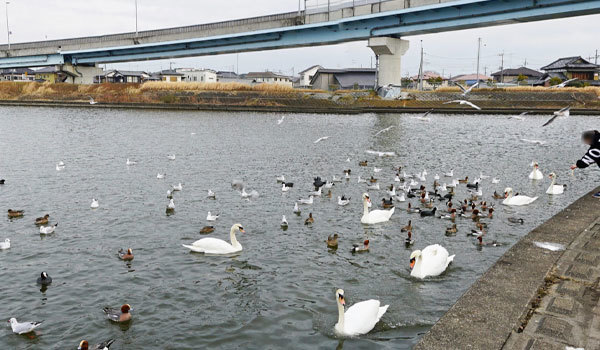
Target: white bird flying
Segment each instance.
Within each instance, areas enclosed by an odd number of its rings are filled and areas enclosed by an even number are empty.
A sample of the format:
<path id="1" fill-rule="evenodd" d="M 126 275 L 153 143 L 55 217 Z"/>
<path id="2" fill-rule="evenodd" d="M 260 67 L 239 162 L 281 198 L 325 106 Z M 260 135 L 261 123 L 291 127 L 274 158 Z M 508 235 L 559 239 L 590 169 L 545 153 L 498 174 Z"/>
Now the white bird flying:
<path id="1" fill-rule="evenodd" d="M 94 105 L 98 103 L 92 98 L 94 97 L 89 96 L 89 103 L 90 105 Z"/>
<path id="2" fill-rule="evenodd" d="M 328 139 L 329 138 L 331 137 L 329 136 L 324 136 L 326 137 L 322 137 L 318 139 L 315 142 L 314 140 L 314 144 L 316 144 L 320 142 Z"/>
<path id="3" fill-rule="evenodd" d="M 556 111 L 554 112 L 554 116 L 550 119 L 544 124 L 542 126 L 544 127 L 550 124 L 560 117 L 562 118 L 564 117 L 565 118 L 570 116 L 570 106 L 566 107 L 561 109 L 562 110 Z"/>
<path id="4" fill-rule="evenodd" d="M 377 132 L 374 136 L 377 136 L 390 130 L 396 127 L 394 126 L 390 126 Z"/>
<path id="5" fill-rule="evenodd" d="M 283 115 L 277 122 L 278 125 L 281 125 L 283 122 L 285 118 L 285 115 Z"/>
<path id="6" fill-rule="evenodd" d="M 368 150 L 364 152 L 366 153 L 376 155 L 379 157 L 391 157 L 395 156 L 395 152 L 384 152 L 369 150 Z"/>
<path id="7" fill-rule="evenodd" d="M 474 104 L 468 101 L 464 100 L 454 100 L 452 101 L 445 102 L 442 104 L 448 104 L 457 103 L 461 105 L 466 105 L 470 106 L 475 109 L 480 110 L 481 110 L 481 108 Z"/>
<path id="8" fill-rule="evenodd" d="M 508 120 L 509 119 L 514 119 L 519 120 L 521 121 L 525 119 L 523 117 L 529 113 L 528 111 L 524 112 L 523 112 L 517 116 L 509 116 Z"/>
<path id="9" fill-rule="evenodd" d="M 475 88 L 478 86 L 479 86 L 480 83 L 478 82 L 469 87 L 468 89 L 464 87 L 460 84 L 455 82 L 456 87 L 457 86 L 463 91 L 462 95 L 464 98 L 468 94 Z"/>
<path id="10" fill-rule="evenodd" d="M 573 79 L 566 80 L 566 81 L 556 85 L 550 86 L 549 89 L 558 89 L 566 87 L 566 85 L 573 81 L 578 80 L 577 78 L 573 78 Z"/>

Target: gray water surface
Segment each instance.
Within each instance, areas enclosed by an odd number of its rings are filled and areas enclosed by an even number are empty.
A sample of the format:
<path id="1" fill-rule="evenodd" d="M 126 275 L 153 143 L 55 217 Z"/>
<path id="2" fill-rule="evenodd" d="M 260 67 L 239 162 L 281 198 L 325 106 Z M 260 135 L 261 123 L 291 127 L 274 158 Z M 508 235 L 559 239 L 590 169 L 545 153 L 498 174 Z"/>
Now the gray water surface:
<path id="1" fill-rule="evenodd" d="M 112 349 L 198 349 L 202 348 L 293 349 L 410 349 L 479 276 L 522 236 L 595 186 L 600 178 L 597 166 L 571 176 L 569 166 L 587 150 L 578 138 L 583 130 L 600 127 L 600 117 L 572 117 L 541 128 L 547 117 L 532 116 L 521 122 L 503 116 L 431 115 L 431 122 L 418 121 L 410 115 L 290 115 L 278 126 L 279 114 L 182 112 L 126 110 L 36 108 L 0 108 L 0 177 L 7 181 L 0 189 L 0 210 L 25 209 L 23 219 L 0 219 L 0 241 L 10 237 L 13 248 L 0 252 L 0 313 L 5 320 L 16 316 L 20 321 L 45 320 L 36 338 L 14 335 L 7 323 L 0 331 L 0 349 L 75 349 L 82 338 L 94 343 L 110 338 L 118 339 Z M 496 216 L 490 223 L 488 238 L 505 244 L 481 249 L 466 235 L 474 225 L 470 219 L 458 219 L 459 234 L 446 238 L 447 221 L 407 214 L 406 203 L 399 203 L 391 222 L 363 227 L 360 195 L 367 190 L 356 178 L 373 176 L 373 165 L 384 169 L 376 175 L 382 186 L 394 183 L 393 166 L 403 165 L 409 174 L 427 170 L 430 188 L 435 174 L 455 168 L 455 177 L 476 179 L 480 172 L 502 179 L 499 185 L 483 180 L 484 199 L 496 204 Z M 344 288 L 348 305 L 374 297 L 391 306 L 371 334 L 353 339 L 340 339 L 332 332 L 337 316 L 335 289 Z M 444 275 L 423 281 L 412 279 L 408 268 L 410 251 L 404 247 L 404 234 L 399 230 L 412 218 L 417 249 L 439 242 L 457 257 Z M 227 239 L 231 224 L 242 223 L 248 233 L 237 236 L 245 250 L 235 257 L 218 257 L 192 253 L 181 247 L 205 236 L 198 234 L 209 210 L 221 214 L 212 237 Z M 343 177 L 343 169 L 352 168 L 352 180 L 335 185 L 332 198 L 316 198 L 313 206 L 303 206 L 300 218 L 292 213 L 294 201 L 308 196 L 314 176 Z M 550 180 L 532 182 L 527 178 L 532 160 L 538 161 L 545 176 L 554 170 L 569 187 L 564 195 L 552 197 L 544 194 Z M 509 186 L 523 194 L 540 197 L 532 206 L 506 209 L 491 198 L 492 192 Z M 133 305 L 133 322 L 122 327 L 105 320 L 101 307 L 125 304 Z M 59 226 L 54 234 L 42 237 L 32 221 L 47 212 Z M 175 195 L 176 215 L 165 216 L 167 189 L 181 181 L 185 189 Z M 247 202 L 231 186 L 232 179 L 241 179 L 261 196 Z M 47 290 L 41 292 L 35 278 L 44 270 L 55 280 Z M 370 253 L 352 255 L 349 248 L 367 238 L 371 241 Z M 341 234 L 339 250 L 330 252 L 323 241 L 332 233 Z M 136 258 L 128 264 L 117 259 L 117 249 L 131 247 Z M 282 174 L 296 186 L 284 194 L 275 179 Z M 349 206 L 339 208 L 334 197 L 344 194 L 353 198 Z M 397 157 L 378 158 L 364 151 L 396 151 Z M 370 191 L 375 208 L 387 192 Z M 286 232 L 279 227 L 282 214 L 287 216 L 290 226 Z M 507 217 L 524 217 L 525 225 L 509 224 Z M 310 211 L 317 221 L 310 227 L 302 224 Z M 546 146 L 523 142 L 521 138 L 545 140 Z M 99 198 L 100 209 L 90 210 L 91 198 Z M 376 132 L 393 124 L 395 128 L 374 138 Z M 206 199 L 206 190 L 216 191 L 217 200 Z M 63 160 L 67 168 L 57 172 L 54 165 Z M 466 189 L 461 184 L 457 198 L 466 198 Z M 136 166 L 125 166 L 126 157 L 138 161 Z M 358 160 L 369 160 L 369 167 L 358 167 Z M 165 180 L 155 178 L 158 172 L 168 174 Z M 176 161 L 167 160 L 167 154 L 176 154 Z M 321 136 L 332 137 L 314 145 Z"/>

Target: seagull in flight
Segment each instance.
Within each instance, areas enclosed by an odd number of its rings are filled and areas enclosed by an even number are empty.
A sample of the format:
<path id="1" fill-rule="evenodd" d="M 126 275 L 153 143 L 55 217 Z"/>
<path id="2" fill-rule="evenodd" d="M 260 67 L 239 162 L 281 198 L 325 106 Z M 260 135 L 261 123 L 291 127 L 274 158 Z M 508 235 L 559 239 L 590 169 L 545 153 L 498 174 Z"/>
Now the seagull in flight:
<path id="1" fill-rule="evenodd" d="M 430 118 L 427 116 L 432 113 L 433 109 L 428 111 L 422 115 L 421 116 L 413 117 L 411 118 L 416 119 L 422 121 L 430 121 Z"/>
<path id="2" fill-rule="evenodd" d="M 468 88 L 468 89 L 464 87 L 460 84 L 459 83 L 455 83 L 456 87 L 457 86 L 463 91 L 462 96 L 465 97 L 476 87 L 479 86 L 479 82 L 477 82 Z"/>
<path id="3" fill-rule="evenodd" d="M 481 108 L 474 104 L 468 101 L 464 100 L 454 100 L 452 101 L 445 102 L 442 104 L 448 104 L 457 103 L 461 105 L 468 105 L 478 110 L 481 110 Z"/>
<path id="4" fill-rule="evenodd" d="M 329 136 L 324 136 L 326 137 L 322 137 L 318 139 L 315 142 L 314 140 L 314 144 L 316 144 L 320 142 L 328 139 L 329 138 L 331 137 Z"/>
<path id="5" fill-rule="evenodd" d="M 281 125 L 283 122 L 285 118 L 285 115 L 283 115 L 277 122 L 278 125 Z"/>
<path id="6" fill-rule="evenodd" d="M 89 103 L 90 105 L 94 105 L 98 103 L 94 100 L 94 98 L 90 96 L 89 97 L 88 95 L 89 99 Z"/>
<path id="7" fill-rule="evenodd" d="M 566 81 L 556 85 L 548 87 L 551 89 L 557 89 L 566 87 L 567 84 L 573 81 L 577 80 L 579 79 L 576 78 L 567 80 Z"/>
<path id="8" fill-rule="evenodd" d="M 544 127 L 550 124 L 560 117 L 565 117 L 565 118 L 570 116 L 570 106 L 566 107 L 561 109 L 562 110 L 556 111 L 554 112 L 554 116 L 546 122 L 543 126 Z"/>
<path id="9" fill-rule="evenodd" d="M 377 136 L 390 130 L 396 127 L 394 126 L 390 126 L 377 132 L 374 136 Z"/>
<path id="10" fill-rule="evenodd" d="M 395 152 L 384 152 L 369 150 L 368 150 L 364 152 L 367 152 L 365 153 L 376 155 L 379 157 L 391 157 L 395 156 Z"/>
<path id="11" fill-rule="evenodd" d="M 521 121 L 525 119 L 523 117 L 528 114 L 529 114 L 529 111 L 527 111 L 522 113 L 517 116 L 511 116 L 507 119 L 512 119 L 521 120 Z"/>

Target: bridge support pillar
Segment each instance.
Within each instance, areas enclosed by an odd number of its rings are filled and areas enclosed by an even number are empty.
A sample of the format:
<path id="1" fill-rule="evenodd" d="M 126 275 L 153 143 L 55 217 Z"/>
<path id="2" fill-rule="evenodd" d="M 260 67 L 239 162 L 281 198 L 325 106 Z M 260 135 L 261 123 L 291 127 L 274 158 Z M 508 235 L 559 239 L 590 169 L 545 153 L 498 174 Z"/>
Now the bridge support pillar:
<path id="1" fill-rule="evenodd" d="M 378 87 L 390 84 L 401 86 L 401 62 L 402 56 L 408 51 L 410 41 L 391 37 L 373 37 L 369 39 L 368 45 L 378 57 L 378 72 L 377 83 Z"/>

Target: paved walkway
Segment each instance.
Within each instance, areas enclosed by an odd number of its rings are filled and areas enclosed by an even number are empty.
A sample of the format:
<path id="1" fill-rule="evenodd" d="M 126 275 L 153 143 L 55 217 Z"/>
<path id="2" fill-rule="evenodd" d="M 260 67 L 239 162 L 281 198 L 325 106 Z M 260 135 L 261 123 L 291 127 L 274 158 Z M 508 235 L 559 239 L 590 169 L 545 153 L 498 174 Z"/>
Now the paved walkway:
<path id="1" fill-rule="evenodd" d="M 563 350 L 568 346 L 593 350 L 600 349 L 600 289 L 599 285 L 600 277 L 600 218 L 580 234 L 560 258 L 550 274 L 546 277 L 544 286 L 540 288 L 539 295 L 533 302 L 523 323 L 517 330 L 512 332 L 503 348 L 519 350 L 541 349 L 550 350 L 558 349 Z"/>
<path id="2" fill-rule="evenodd" d="M 456 349 L 564 350 L 568 346 L 590 350 L 600 350 L 600 200 L 591 197 L 591 193 L 600 191 L 600 187 L 578 200 L 524 237 L 506 252 L 457 302 L 430 330 L 414 348 L 419 350 Z M 565 245 L 566 251 L 551 251 L 537 247 L 533 242 L 550 242 Z"/>

